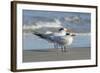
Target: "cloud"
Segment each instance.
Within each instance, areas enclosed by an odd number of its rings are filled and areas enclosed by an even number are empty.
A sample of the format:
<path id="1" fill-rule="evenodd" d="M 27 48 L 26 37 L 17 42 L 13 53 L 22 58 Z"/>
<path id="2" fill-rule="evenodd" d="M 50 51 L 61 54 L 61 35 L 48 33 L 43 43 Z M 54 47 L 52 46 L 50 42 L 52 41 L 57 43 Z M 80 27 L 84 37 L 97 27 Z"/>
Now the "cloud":
<path id="1" fill-rule="evenodd" d="M 33 32 L 39 30 L 37 29 L 46 28 L 61 28 L 62 27 L 61 23 L 58 19 L 54 19 L 54 21 L 38 21 L 31 24 L 33 25 L 25 25 L 24 23 L 23 27 L 23 31 L 28 33 L 29 32 Z"/>
<path id="2" fill-rule="evenodd" d="M 35 26 L 39 28 L 46 27 L 52 27 L 53 28 L 62 27 L 61 24 L 61 23 L 58 19 L 54 19 L 54 21 L 46 21 L 48 22 L 43 21 L 39 21 L 35 23 L 37 25 Z"/>
<path id="3" fill-rule="evenodd" d="M 70 17 L 66 17 L 64 18 L 66 22 L 76 23 L 80 23 L 81 21 L 81 17 L 79 16 L 68 16 Z"/>

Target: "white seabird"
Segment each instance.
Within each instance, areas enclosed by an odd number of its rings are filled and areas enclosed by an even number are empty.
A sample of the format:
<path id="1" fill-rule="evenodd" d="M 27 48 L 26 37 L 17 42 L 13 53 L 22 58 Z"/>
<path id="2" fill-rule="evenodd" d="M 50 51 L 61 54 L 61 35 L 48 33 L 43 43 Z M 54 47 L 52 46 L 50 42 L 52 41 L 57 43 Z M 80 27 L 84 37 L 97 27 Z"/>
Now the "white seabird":
<path id="1" fill-rule="evenodd" d="M 68 29 L 64 28 L 59 29 L 59 32 L 55 33 L 51 32 L 47 33 L 43 33 L 33 32 L 33 34 L 39 37 L 48 41 L 55 44 L 54 45 L 54 47 L 56 43 L 56 47 L 59 46 L 60 46 L 62 51 L 66 51 L 66 46 L 68 46 L 72 44 L 73 40 L 73 36 L 75 36 L 75 34 L 69 32 Z"/>

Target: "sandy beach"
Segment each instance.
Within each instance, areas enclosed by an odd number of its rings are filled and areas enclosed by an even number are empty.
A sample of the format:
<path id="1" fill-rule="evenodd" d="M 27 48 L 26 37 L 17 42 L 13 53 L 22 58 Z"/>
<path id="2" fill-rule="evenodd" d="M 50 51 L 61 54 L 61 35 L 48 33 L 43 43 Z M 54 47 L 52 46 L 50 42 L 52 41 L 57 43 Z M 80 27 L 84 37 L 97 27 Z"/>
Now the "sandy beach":
<path id="1" fill-rule="evenodd" d="M 81 60 L 90 59 L 91 57 L 91 52 L 89 47 L 85 48 L 73 48 L 67 49 L 67 52 L 62 52 L 61 49 L 56 49 L 42 50 L 23 50 L 23 62 L 33 62 L 48 61 L 54 61 L 69 60 Z"/>

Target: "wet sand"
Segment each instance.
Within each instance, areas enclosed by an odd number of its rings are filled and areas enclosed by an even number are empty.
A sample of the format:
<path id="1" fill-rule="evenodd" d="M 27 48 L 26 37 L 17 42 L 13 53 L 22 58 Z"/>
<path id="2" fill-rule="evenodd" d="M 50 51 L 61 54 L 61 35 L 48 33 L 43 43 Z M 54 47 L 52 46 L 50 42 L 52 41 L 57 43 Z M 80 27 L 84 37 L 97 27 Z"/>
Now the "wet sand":
<path id="1" fill-rule="evenodd" d="M 81 60 L 90 59 L 91 58 L 90 54 L 91 56 L 90 52 L 90 48 L 89 47 L 87 48 L 69 48 L 71 49 L 68 48 L 66 52 L 62 52 L 61 49 L 56 49 L 42 50 L 24 50 L 23 53 L 23 62 L 33 62 L 48 61 L 54 61 L 69 60 Z"/>

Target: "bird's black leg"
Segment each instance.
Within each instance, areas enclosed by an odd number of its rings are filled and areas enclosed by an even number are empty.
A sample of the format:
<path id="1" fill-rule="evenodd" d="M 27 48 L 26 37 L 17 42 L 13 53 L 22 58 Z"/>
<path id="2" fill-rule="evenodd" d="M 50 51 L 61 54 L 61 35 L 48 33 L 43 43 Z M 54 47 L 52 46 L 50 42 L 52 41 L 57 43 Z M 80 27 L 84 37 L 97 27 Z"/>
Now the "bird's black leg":
<path id="1" fill-rule="evenodd" d="M 58 43 L 55 43 L 55 48 L 58 49 Z"/>
<path id="2" fill-rule="evenodd" d="M 56 45 L 57 50 L 59 47 L 57 42 Z"/>
<path id="3" fill-rule="evenodd" d="M 64 52 L 66 52 L 66 46 L 64 46 Z"/>
<path id="4" fill-rule="evenodd" d="M 63 53 L 63 46 L 61 44 L 61 50 Z"/>
<path id="5" fill-rule="evenodd" d="M 56 47 L 56 43 L 54 41 L 54 50 Z"/>

